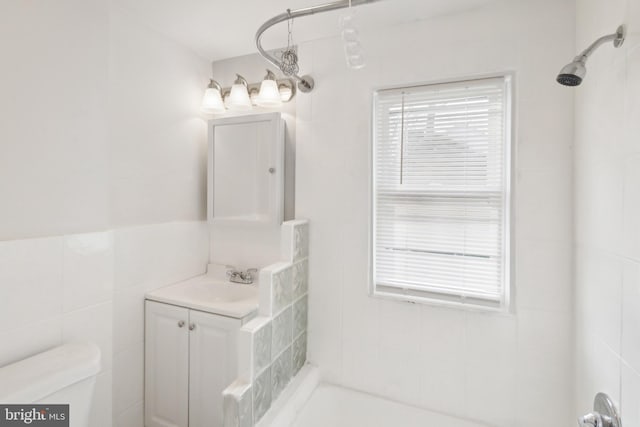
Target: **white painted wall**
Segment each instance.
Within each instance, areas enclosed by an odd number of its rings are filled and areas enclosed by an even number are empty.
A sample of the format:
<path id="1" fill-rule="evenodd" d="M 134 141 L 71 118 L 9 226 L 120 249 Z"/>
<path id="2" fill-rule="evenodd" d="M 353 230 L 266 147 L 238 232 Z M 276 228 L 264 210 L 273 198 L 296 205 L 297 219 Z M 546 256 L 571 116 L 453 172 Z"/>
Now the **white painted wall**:
<path id="1" fill-rule="evenodd" d="M 575 210 L 577 369 L 576 378 L 577 400 L 576 415 L 591 411 L 594 394 L 601 391 L 608 393 L 621 407 L 624 426 L 640 425 L 640 143 L 638 137 L 640 128 L 640 3 L 636 0 L 595 0 L 589 2 L 577 1 L 577 47 L 582 48 L 600 36 L 614 32 L 618 24 L 627 24 L 629 34 L 624 46 L 616 50 L 610 45 L 601 47 L 588 62 L 588 77 L 576 93 Z"/>
<path id="2" fill-rule="evenodd" d="M 103 352 L 103 369 L 98 380 L 91 422 L 91 427 L 142 427 L 143 371 L 143 296 L 146 291 L 205 272 L 208 255 L 208 238 L 205 222 L 206 126 L 198 111 L 203 89 L 210 73 L 210 63 L 183 47 L 130 19 L 127 12 L 112 6 L 109 0 L 64 0 L 53 2 L 3 2 L 0 7 L 0 49 L 3 53 L 0 106 L 0 332 L 0 366 L 71 340 L 94 340 Z"/>
<path id="3" fill-rule="evenodd" d="M 312 73 L 318 85 L 313 94 L 297 96 L 296 216 L 309 219 L 311 228 L 309 356 L 329 381 L 423 407 L 506 427 L 540 425 L 534 414 L 544 414 L 545 425 L 559 427 L 573 424 L 573 303 L 571 258 L 573 93 L 554 82 L 559 67 L 574 55 L 574 4 L 571 0 L 497 2 L 474 11 L 362 33 L 368 64 L 363 71 L 347 71 L 339 38 L 325 39 L 302 45 L 300 53 L 302 73 Z M 369 173 L 370 124 L 372 92 L 377 87 L 473 76 L 503 71 L 515 71 L 515 256 L 515 314 L 506 316 L 394 302 L 368 297 Z"/>
<path id="4" fill-rule="evenodd" d="M 110 201 L 111 223 L 116 226 L 167 222 L 177 220 L 204 220 L 206 207 L 206 123 L 199 110 L 202 96 L 210 75 L 209 63 L 175 42 L 143 26 L 128 16 L 128 12 L 112 6 L 110 16 L 109 47 L 109 99 Z"/>
<path id="5" fill-rule="evenodd" d="M 0 83 L 0 240 L 99 230 L 105 229 L 109 222 L 108 192 L 107 85 L 108 14 L 106 0 L 63 0 L 54 2 L 12 1 L 0 3 L 0 50 L 2 54 L 2 76 Z"/>

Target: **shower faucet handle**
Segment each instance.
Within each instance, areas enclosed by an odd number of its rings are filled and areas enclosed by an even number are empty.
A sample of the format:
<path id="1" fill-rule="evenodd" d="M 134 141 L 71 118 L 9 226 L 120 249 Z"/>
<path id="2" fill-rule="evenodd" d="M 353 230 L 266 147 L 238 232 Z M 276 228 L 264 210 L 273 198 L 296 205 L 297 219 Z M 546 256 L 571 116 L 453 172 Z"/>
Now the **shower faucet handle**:
<path id="1" fill-rule="evenodd" d="M 597 412 L 593 412 L 585 415 L 579 418 L 578 422 L 580 427 L 612 427 L 617 426 L 612 418 L 606 415 L 603 415 Z"/>
<path id="2" fill-rule="evenodd" d="M 602 420 L 600 414 L 596 413 L 588 413 L 578 419 L 578 425 L 581 427 L 602 427 Z"/>
<path id="3" fill-rule="evenodd" d="M 581 427 L 621 427 L 620 417 L 616 407 L 610 397 L 603 393 L 598 393 L 594 401 L 594 407 L 593 411 L 583 416 L 578 419 L 578 425 Z"/>

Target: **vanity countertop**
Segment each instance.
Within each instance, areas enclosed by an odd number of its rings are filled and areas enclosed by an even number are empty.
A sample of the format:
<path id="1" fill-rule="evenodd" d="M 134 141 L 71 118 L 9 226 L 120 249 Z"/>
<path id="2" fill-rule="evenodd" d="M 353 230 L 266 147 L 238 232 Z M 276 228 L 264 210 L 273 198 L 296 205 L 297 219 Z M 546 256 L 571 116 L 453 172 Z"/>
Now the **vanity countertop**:
<path id="1" fill-rule="evenodd" d="M 146 299 L 188 308 L 234 318 L 242 319 L 254 313 L 258 307 L 258 287 L 257 283 L 249 285 L 232 283 L 212 275 L 205 274 L 200 276 L 155 290 L 146 294 Z"/>

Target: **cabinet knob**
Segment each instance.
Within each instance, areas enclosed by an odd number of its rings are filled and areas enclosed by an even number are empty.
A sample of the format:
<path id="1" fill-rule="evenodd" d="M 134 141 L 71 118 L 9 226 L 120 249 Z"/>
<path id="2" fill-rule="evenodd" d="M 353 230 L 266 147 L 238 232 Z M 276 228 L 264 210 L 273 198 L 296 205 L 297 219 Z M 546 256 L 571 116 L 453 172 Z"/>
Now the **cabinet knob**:
<path id="1" fill-rule="evenodd" d="M 193 323 L 192 322 L 189 326 L 189 330 L 192 331 L 196 328 L 196 325 Z"/>
<path id="2" fill-rule="evenodd" d="M 178 327 L 181 328 L 185 325 L 185 321 L 181 320 L 178 323 Z"/>

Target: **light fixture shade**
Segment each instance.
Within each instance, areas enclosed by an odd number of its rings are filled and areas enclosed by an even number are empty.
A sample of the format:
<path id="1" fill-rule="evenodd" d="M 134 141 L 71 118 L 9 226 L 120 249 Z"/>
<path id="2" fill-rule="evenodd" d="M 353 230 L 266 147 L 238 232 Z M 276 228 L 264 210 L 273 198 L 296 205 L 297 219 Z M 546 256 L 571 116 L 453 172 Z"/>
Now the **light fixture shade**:
<path id="1" fill-rule="evenodd" d="M 210 87 L 206 89 L 206 90 L 202 100 L 202 104 L 201 109 L 206 114 L 219 114 L 225 112 L 225 106 L 220 93 L 220 89 Z"/>
<path id="2" fill-rule="evenodd" d="M 292 87 L 286 85 L 283 85 L 279 86 L 279 92 L 282 102 L 288 102 L 292 99 L 293 95 L 293 91 Z"/>
<path id="3" fill-rule="evenodd" d="M 262 81 L 259 94 L 256 100 L 256 105 L 269 108 L 278 107 L 282 105 L 282 100 L 279 91 L 277 82 L 274 80 L 270 80 L 266 79 Z"/>
<path id="4" fill-rule="evenodd" d="M 227 106 L 230 110 L 239 111 L 245 111 L 251 109 L 252 105 L 248 91 L 248 86 L 246 80 L 241 76 L 237 74 L 237 78 L 232 87 L 230 93 L 227 100 Z"/>

